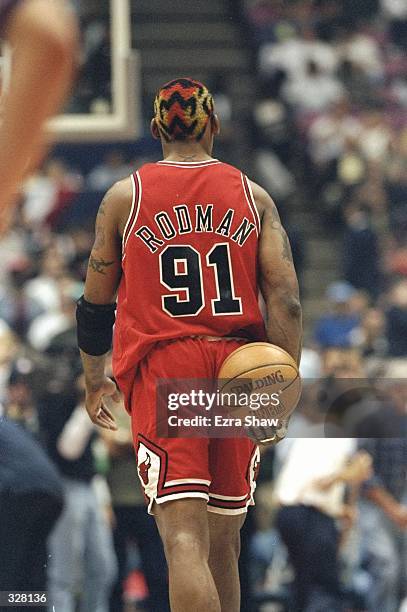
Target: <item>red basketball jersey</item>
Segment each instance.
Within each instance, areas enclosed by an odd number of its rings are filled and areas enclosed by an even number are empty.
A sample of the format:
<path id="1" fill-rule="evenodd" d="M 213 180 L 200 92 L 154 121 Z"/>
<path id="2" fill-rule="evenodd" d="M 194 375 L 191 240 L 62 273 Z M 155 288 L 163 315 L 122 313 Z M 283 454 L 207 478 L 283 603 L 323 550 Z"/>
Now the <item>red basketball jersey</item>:
<path id="1" fill-rule="evenodd" d="M 133 193 L 132 208 L 123 234 L 123 273 L 119 288 L 113 357 L 114 375 L 126 398 L 129 396 L 137 365 L 155 343 L 188 336 L 239 336 L 253 341 L 265 339 L 264 321 L 258 304 L 257 257 L 260 222 L 248 179 L 236 168 L 216 160 L 186 163 L 163 161 L 142 166 L 132 177 Z"/>

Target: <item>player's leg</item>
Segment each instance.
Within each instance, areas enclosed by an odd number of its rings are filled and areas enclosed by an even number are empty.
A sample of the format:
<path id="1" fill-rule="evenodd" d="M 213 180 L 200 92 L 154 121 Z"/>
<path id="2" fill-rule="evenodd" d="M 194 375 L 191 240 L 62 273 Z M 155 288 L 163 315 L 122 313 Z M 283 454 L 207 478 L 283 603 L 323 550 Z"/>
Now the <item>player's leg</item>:
<path id="1" fill-rule="evenodd" d="M 209 566 L 209 550 L 210 544 L 207 505 L 206 500 L 200 499 L 182 499 L 154 505 L 154 513 L 163 543 L 169 569 L 170 599 L 172 612 L 184 612 L 189 609 L 198 612 L 220 612 L 221 608 L 218 594 Z"/>
<path id="2" fill-rule="evenodd" d="M 240 585 L 238 563 L 240 551 L 240 530 L 245 520 L 246 514 L 232 516 L 208 513 L 210 541 L 209 566 L 216 585 L 220 600 L 222 612 L 239 612 L 240 608 Z"/>
<path id="3" fill-rule="evenodd" d="M 256 480 L 260 459 L 259 449 L 247 438 L 242 434 L 242 438 L 211 439 L 209 447 L 209 470 L 211 478 L 211 484 L 209 490 L 208 517 L 210 536 L 210 550 L 209 565 L 216 584 L 220 599 L 222 612 L 239 612 L 241 605 L 241 591 L 238 567 L 241 543 L 240 538 L 240 531 L 246 517 L 248 507 L 254 504 L 253 496 L 256 485 Z M 226 348 L 228 352 L 233 349 L 225 344 L 224 348 L 219 344 L 220 353 Z"/>
<path id="4" fill-rule="evenodd" d="M 160 431 L 168 420 L 168 407 L 165 397 L 163 406 L 161 394 L 157 392 L 157 380 L 164 379 L 174 381 L 181 375 L 189 379 L 207 379 L 211 377 L 211 360 L 203 350 L 200 339 L 186 338 L 169 343 L 164 343 L 154 348 L 140 364 L 132 392 L 132 427 L 137 459 L 139 477 L 149 504 L 149 511 L 154 514 L 164 546 L 169 572 L 171 611 L 220 612 L 220 602 L 209 566 L 209 532 L 207 512 L 210 481 L 208 461 L 209 440 L 205 437 L 170 437 Z"/>
<path id="5" fill-rule="evenodd" d="M 28 163 L 35 165 L 39 160 L 43 122 L 58 111 L 69 90 L 74 72 L 74 68 L 77 45 L 77 30 L 76 21 L 63 0 L 25 0 L 8 20 L 5 36 L 14 49 L 11 85 L 3 108 L 2 119 L 0 151 L 0 182 L 2 197 L 0 212 L 0 233 L 2 229 L 1 222 L 6 223 L 8 210 L 18 183 L 22 178 Z"/>

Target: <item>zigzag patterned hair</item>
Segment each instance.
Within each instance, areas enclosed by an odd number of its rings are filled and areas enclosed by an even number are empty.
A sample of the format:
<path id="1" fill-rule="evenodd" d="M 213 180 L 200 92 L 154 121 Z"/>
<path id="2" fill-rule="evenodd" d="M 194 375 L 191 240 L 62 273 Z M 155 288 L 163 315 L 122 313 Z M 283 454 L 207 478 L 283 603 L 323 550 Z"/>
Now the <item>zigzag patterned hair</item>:
<path id="1" fill-rule="evenodd" d="M 171 81 L 164 85 L 157 93 L 154 104 L 154 116 L 160 132 L 167 142 L 189 140 L 199 140 L 203 137 L 209 118 L 213 115 L 214 109 L 213 97 L 203 83 L 187 78 L 180 78 Z"/>

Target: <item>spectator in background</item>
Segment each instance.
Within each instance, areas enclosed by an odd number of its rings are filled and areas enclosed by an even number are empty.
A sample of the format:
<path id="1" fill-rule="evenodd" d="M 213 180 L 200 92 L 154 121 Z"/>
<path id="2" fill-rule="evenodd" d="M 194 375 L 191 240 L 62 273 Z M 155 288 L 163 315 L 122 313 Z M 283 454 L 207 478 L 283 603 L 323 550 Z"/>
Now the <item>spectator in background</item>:
<path id="1" fill-rule="evenodd" d="M 264 82 L 259 88 L 259 94 L 254 106 L 253 114 L 254 130 L 254 135 L 256 146 L 265 149 L 272 150 L 285 165 L 289 164 L 292 159 L 293 153 L 293 141 L 295 138 L 295 133 L 292 118 L 282 100 L 280 100 L 280 90 L 285 78 L 284 74 L 280 71 L 274 78 Z"/>
<path id="2" fill-rule="evenodd" d="M 314 172 L 319 178 L 319 185 L 323 184 L 335 175 L 336 167 L 336 162 L 344 150 L 345 142 L 351 139 L 357 139 L 361 128 L 359 120 L 352 115 L 348 99 L 345 97 L 336 102 L 326 113 L 319 116 L 315 121 L 311 123 L 307 132 L 309 155 L 314 168 Z"/>
<path id="3" fill-rule="evenodd" d="M 102 163 L 94 168 L 89 174 L 87 178 L 87 185 L 89 189 L 96 191 L 104 192 L 112 186 L 116 182 L 126 177 L 133 171 L 125 161 L 123 153 L 119 150 L 113 149 L 106 154 Z"/>
<path id="4" fill-rule="evenodd" d="M 18 347 L 17 339 L 6 323 L 0 318 L 0 410 L 6 398 L 8 383 L 10 377 L 13 361 L 17 355 Z"/>
<path id="5" fill-rule="evenodd" d="M 336 178 L 342 189 L 342 200 L 345 202 L 353 195 L 357 187 L 362 184 L 366 178 L 367 172 L 367 165 L 366 160 L 360 151 L 357 139 L 353 137 L 347 137 L 344 141 L 342 150 L 337 160 Z"/>
<path id="6" fill-rule="evenodd" d="M 75 282 L 72 278 L 67 276 L 59 281 L 57 285 L 59 302 L 58 303 L 58 308 L 48 311 L 34 319 L 29 328 L 27 334 L 27 338 L 32 347 L 39 351 L 44 351 L 50 348 L 53 341 L 60 335 L 65 333 L 71 336 L 75 334 L 76 319 L 75 317 L 76 301 L 79 299 L 83 284 Z M 68 342 L 67 346 L 69 346 L 69 337 Z"/>
<path id="7" fill-rule="evenodd" d="M 116 563 L 110 529 L 95 490 L 94 479 L 96 475 L 92 447 L 97 435 L 84 410 L 82 384 L 77 380 L 75 390 L 67 389 L 65 393 L 45 394 L 39 404 L 40 427 L 50 456 L 58 467 L 63 477 L 65 508 L 50 536 L 49 545 L 50 560 L 49 567 L 49 608 L 50 612 L 54 609 L 60 612 L 75 612 L 79 600 L 81 612 L 108 612 L 109 597 L 116 573 Z"/>
<path id="8" fill-rule="evenodd" d="M 290 561 L 295 571 L 293 599 L 289 608 L 291 612 L 326 610 L 338 612 L 346 609 L 346 598 L 340 581 L 339 558 L 340 532 L 335 521 L 341 519 L 348 522 L 354 520 L 354 510 L 344 504 L 344 492 L 345 484 L 357 486 L 370 476 L 371 458 L 365 453 L 355 454 L 355 441 L 345 438 L 325 439 L 300 438 L 292 441 L 276 483 L 275 496 L 280 506 L 276 521 L 277 528 L 288 550 Z"/>
<path id="9" fill-rule="evenodd" d="M 22 209 L 24 221 L 27 226 L 36 227 L 42 226 L 55 205 L 57 194 L 57 186 L 54 182 L 51 176 L 48 175 L 44 166 L 28 178 L 24 184 L 23 191 L 24 201 Z"/>
<path id="10" fill-rule="evenodd" d="M 4 402 L 4 414 L 14 422 L 19 424 L 36 438 L 39 439 L 39 427 L 37 409 L 36 403 L 34 398 L 32 381 L 33 369 L 33 364 L 28 360 L 19 360 L 13 366 L 9 376 L 7 397 Z"/>
<path id="11" fill-rule="evenodd" d="M 70 273 L 77 279 L 81 281 L 85 281 L 89 255 L 93 242 L 93 231 L 90 231 L 82 227 L 73 227 L 70 233 L 71 245 L 71 252 L 69 253 L 68 266 Z"/>
<path id="12" fill-rule="evenodd" d="M 407 129 L 403 129 L 399 135 L 394 134 L 391 145 L 387 164 L 384 184 L 389 205 L 389 210 L 390 224 L 399 239 L 400 238 L 407 235 L 407 214 L 406 210 L 407 194 Z"/>
<path id="13" fill-rule="evenodd" d="M 343 241 L 344 264 L 343 262 L 344 276 L 345 280 L 351 285 L 357 289 L 364 290 L 369 294 L 372 299 L 376 299 L 381 291 L 380 253 L 377 235 L 372 226 L 369 211 L 362 206 L 352 205 L 345 210 L 345 218 L 346 224 Z"/>
<path id="14" fill-rule="evenodd" d="M 255 165 L 256 173 L 263 185 L 270 190 L 274 197 L 281 203 L 283 203 L 295 194 L 296 183 L 293 175 L 281 162 L 275 153 L 273 153 L 270 149 L 260 148 L 256 152 L 254 161 Z"/>
<path id="15" fill-rule="evenodd" d="M 132 439 L 130 419 L 123 406 L 119 405 L 118 410 L 112 409 L 118 425 L 118 430 L 114 435 L 105 430 L 100 430 L 107 447 L 110 459 L 110 468 L 108 474 L 108 482 L 112 498 L 114 517 L 114 528 L 113 532 L 115 549 L 118 562 L 118 577 L 112 594 L 110 608 L 110 612 L 120 612 L 124 611 L 123 590 L 123 584 L 128 572 L 128 549 L 131 542 L 137 544 L 141 561 L 141 569 L 144 575 L 148 589 L 148 599 L 145 603 L 146 609 L 150 612 L 169 612 L 168 587 L 168 571 L 163 549 L 154 519 L 146 513 L 144 497 L 139 483 Z"/>
<path id="16" fill-rule="evenodd" d="M 53 182 L 56 188 L 54 203 L 45 220 L 47 224 L 53 229 L 58 229 L 64 212 L 69 209 L 81 188 L 83 179 L 78 172 L 74 173 L 69 170 L 63 160 L 53 158 L 47 163 L 46 170 L 48 176 Z"/>
<path id="17" fill-rule="evenodd" d="M 383 358 L 387 352 L 387 340 L 385 334 L 385 327 L 386 323 L 383 311 L 378 308 L 369 308 L 363 316 L 359 325 L 352 334 L 352 345 L 358 348 L 363 356 L 369 360 L 376 358 Z"/>
<path id="18" fill-rule="evenodd" d="M 322 351 L 322 375 L 327 380 L 332 377 L 343 378 L 349 378 L 354 377 L 359 378 L 363 377 L 363 364 L 360 353 L 356 348 L 332 347 Z"/>
<path id="19" fill-rule="evenodd" d="M 1 552 L 0 575 L 0 592 L 37 591 L 42 592 L 47 591 L 46 569 L 48 557 L 46 547 L 47 538 L 61 512 L 63 505 L 63 495 L 60 476 L 43 451 L 30 434 L 21 427 L 0 414 L 0 546 Z M 25 608 L 14 608 L 22 612 Z M 38 610 L 46 610 L 43 606 Z"/>
<path id="20" fill-rule="evenodd" d="M 390 33 L 392 42 L 403 50 L 405 50 L 407 46 L 407 8 L 403 0 L 381 0 L 382 9 L 384 13 L 390 20 Z"/>
<path id="21" fill-rule="evenodd" d="M 339 30 L 336 34 L 336 49 L 341 60 L 350 63 L 366 75 L 371 82 L 379 82 L 383 76 L 383 63 L 379 44 L 366 28 L 364 30 L 360 29 L 355 30 L 351 28 L 347 27 Z"/>
<path id="22" fill-rule="evenodd" d="M 54 229 L 57 225 L 62 213 L 71 205 L 83 182 L 82 176 L 77 172 L 70 171 L 63 159 L 51 158 L 44 162 L 43 167 L 27 179 L 24 184 L 22 213 L 25 224 L 29 227 L 35 229 L 42 228 L 47 225 Z"/>
<path id="23" fill-rule="evenodd" d="M 44 312 L 44 306 L 36 297 L 27 295 L 26 290 L 27 282 L 32 272 L 29 260 L 23 256 L 21 259 L 13 262 L 9 267 L 8 286 L 0 286 L 0 316 L 18 336 L 24 339 L 31 323 Z"/>
<path id="24" fill-rule="evenodd" d="M 345 91 L 339 80 L 334 76 L 328 73 L 322 71 L 315 60 L 310 60 L 306 65 L 304 73 L 295 80 L 291 80 L 283 87 L 282 94 L 283 98 L 291 105 L 295 108 L 298 113 L 313 113 L 324 112 L 335 102 L 344 95 Z"/>
<path id="25" fill-rule="evenodd" d="M 386 333 L 388 341 L 388 354 L 392 357 L 407 357 L 407 278 L 396 282 L 390 290 L 388 294 L 386 316 Z"/>
<path id="26" fill-rule="evenodd" d="M 330 305 L 330 313 L 319 318 L 315 326 L 314 337 L 319 347 L 323 348 L 334 347 L 348 347 L 351 343 L 351 332 L 358 326 L 360 318 L 357 314 L 353 313 L 351 300 L 356 294 L 356 290 L 347 282 L 342 281 L 333 283 L 328 287 L 326 295 Z"/>
<path id="27" fill-rule="evenodd" d="M 404 230 L 404 234 L 399 237 L 394 237 L 391 244 L 387 249 L 385 262 L 386 270 L 391 275 L 403 277 L 407 277 L 407 215 Z"/>
<path id="28" fill-rule="evenodd" d="M 376 101 L 377 92 L 366 73 L 358 63 L 345 59 L 341 64 L 338 71 L 338 75 L 350 98 L 352 106 L 361 107 L 372 106 Z"/>
<path id="29" fill-rule="evenodd" d="M 392 131 L 381 109 L 377 108 L 365 110 L 362 116 L 362 130 L 360 135 L 359 144 L 361 154 L 368 160 L 374 162 L 383 161 L 388 154 L 392 138 Z"/>
<path id="30" fill-rule="evenodd" d="M 369 591 L 369 612 L 398 612 L 401 600 L 406 596 L 407 574 L 407 417 L 406 409 L 407 401 L 407 387 L 405 376 L 407 361 L 401 362 L 396 370 L 393 366 L 387 370 L 386 394 L 381 411 L 362 422 L 359 432 L 359 436 L 368 436 L 380 418 L 382 433 L 381 438 L 363 437 L 359 443 L 359 447 L 370 453 L 373 459 L 373 475 L 365 484 L 361 501 L 359 518 L 361 543 L 361 557 L 372 576 L 372 585 Z"/>
<path id="31" fill-rule="evenodd" d="M 307 63 L 314 62 L 322 72 L 329 74 L 333 74 L 336 69 L 338 60 L 336 50 L 331 46 L 323 41 L 317 39 L 314 31 L 310 28 L 306 28 L 300 33 L 296 33 L 295 29 L 287 27 L 284 36 L 280 42 L 264 45 L 260 48 L 259 55 L 259 68 L 261 73 L 265 76 L 272 73 L 276 69 L 282 69 L 287 75 L 289 82 L 294 82 L 303 76 L 306 71 Z"/>
<path id="32" fill-rule="evenodd" d="M 44 312 L 51 312 L 59 309 L 60 303 L 60 294 L 59 285 L 60 281 L 66 274 L 66 268 L 65 261 L 56 244 L 52 244 L 43 252 L 40 261 L 40 268 L 36 276 L 25 284 L 24 291 L 27 297 L 37 301 Z"/>

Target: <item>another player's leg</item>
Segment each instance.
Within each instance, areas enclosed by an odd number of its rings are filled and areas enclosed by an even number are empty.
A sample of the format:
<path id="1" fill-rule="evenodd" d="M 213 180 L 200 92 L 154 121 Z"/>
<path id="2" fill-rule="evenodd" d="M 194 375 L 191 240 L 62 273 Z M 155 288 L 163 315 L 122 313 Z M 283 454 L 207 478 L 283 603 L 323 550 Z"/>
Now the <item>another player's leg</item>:
<path id="1" fill-rule="evenodd" d="M 12 209 L 16 189 L 28 167 L 34 168 L 40 159 L 45 147 L 42 132 L 43 122 L 58 111 L 69 91 L 74 73 L 76 58 L 78 32 L 73 13 L 67 9 L 64 0 L 29 0 L 21 4 L 9 20 L 5 34 L 7 40 L 14 50 L 11 85 L 6 97 L 2 115 L 2 124 L 0 132 L 0 181 L 2 196 L 0 207 L 0 233 L 6 229 Z"/>
<path id="2" fill-rule="evenodd" d="M 204 499 L 181 499 L 154 505 L 154 513 L 163 543 L 169 569 L 170 599 L 172 612 L 184 612 L 189 609 L 198 612 L 221 612 L 218 593 L 209 566 L 209 548 L 210 544 L 208 520 L 207 503 Z"/>
<path id="3" fill-rule="evenodd" d="M 209 566 L 216 585 L 220 600 L 222 612 L 239 612 L 240 608 L 240 582 L 239 577 L 238 562 L 240 551 L 240 530 L 245 520 L 246 514 L 240 514 L 234 516 L 208 513 L 210 540 Z"/>

